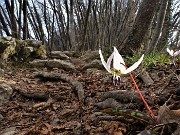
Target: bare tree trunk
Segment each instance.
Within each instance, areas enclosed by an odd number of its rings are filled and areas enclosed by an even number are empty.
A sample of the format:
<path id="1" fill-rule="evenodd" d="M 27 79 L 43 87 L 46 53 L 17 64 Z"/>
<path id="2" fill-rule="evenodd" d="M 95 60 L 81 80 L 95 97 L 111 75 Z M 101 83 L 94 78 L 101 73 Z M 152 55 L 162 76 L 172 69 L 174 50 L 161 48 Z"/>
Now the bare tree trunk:
<path id="1" fill-rule="evenodd" d="M 86 14 L 85 19 L 84 29 L 83 36 L 82 43 L 79 49 L 81 51 L 83 51 L 85 48 L 85 44 L 86 38 L 87 28 L 89 17 L 89 15 L 91 11 L 90 8 L 91 10 L 91 0 L 89 0 L 89 2 Z"/>
<path id="2" fill-rule="evenodd" d="M 159 0 L 143 0 L 143 1 L 137 14 L 137 17 L 136 17 L 133 29 L 131 33 L 128 37 L 128 39 L 126 43 L 124 44 L 124 48 L 122 50 L 123 53 L 130 54 L 132 55 L 135 52 L 133 51 L 138 51 L 139 48 L 140 50 L 141 45 L 151 23 L 152 19 L 153 18 L 156 7 L 159 2 Z"/>
<path id="3" fill-rule="evenodd" d="M 159 40 L 160 35 L 162 31 L 163 26 L 165 17 L 168 4 L 168 0 L 161 0 L 161 3 L 159 12 L 157 18 L 157 22 L 154 33 L 152 37 L 152 42 L 151 40 L 149 47 L 150 45 L 150 49 L 149 51 L 155 50 L 157 46 L 157 44 Z"/>
<path id="4" fill-rule="evenodd" d="M 120 34 L 122 39 L 121 42 L 118 47 L 118 49 L 120 45 L 121 46 L 122 49 L 123 45 L 122 47 L 121 45 L 125 44 L 127 42 L 128 38 L 129 35 L 133 28 L 134 23 L 136 15 L 135 1 L 133 0 L 128 0 L 127 7 L 127 11 L 125 11 L 124 22 L 124 24 L 122 24 L 123 26 L 121 34 Z"/>
<path id="5" fill-rule="evenodd" d="M 75 30 L 74 21 L 73 8 L 74 3 L 73 0 L 70 0 L 70 10 L 69 14 L 70 16 L 69 20 L 70 24 L 69 27 L 70 25 L 69 29 L 69 33 L 70 39 L 69 49 L 70 49 L 74 46 L 76 46 L 75 37 Z M 75 47 L 74 49 L 76 50 Z"/>
<path id="6" fill-rule="evenodd" d="M 22 29 L 21 25 L 21 21 L 22 7 L 22 0 L 19 0 L 19 7 L 18 20 L 18 37 L 20 40 L 21 36 L 21 27 Z"/>
<path id="7" fill-rule="evenodd" d="M 0 21 L 3 27 L 3 29 L 8 37 L 9 36 L 11 35 L 8 29 L 7 25 L 1 12 L 1 9 L 0 11 Z"/>
<path id="8" fill-rule="evenodd" d="M 43 41 L 44 37 L 44 30 L 43 29 L 41 17 L 37 9 L 37 7 L 36 7 L 34 2 L 32 1 L 33 6 L 35 14 L 35 17 L 37 22 L 36 22 L 38 26 L 39 30 L 39 33 L 38 33 L 41 41 Z"/>
<path id="9" fill-rule="evenodd" d="M 27 39 L 27 26 L 28 28 L 27 24 L 28 26 L 27 21 L 27 0 L 23 0 L 23 38 L 24 40 Z"/>
<path id="10" fill-rule="evenodd" d="M 17 38 L 17 28 L 15 15 L 14 10 L 15 9 L 14 4 L 14 0 L 11 0 L 11 6 L 10 10 L 11 16 L 10 15 L 11 20 L 11 24 L 12 36 L 13 37 Z"/>

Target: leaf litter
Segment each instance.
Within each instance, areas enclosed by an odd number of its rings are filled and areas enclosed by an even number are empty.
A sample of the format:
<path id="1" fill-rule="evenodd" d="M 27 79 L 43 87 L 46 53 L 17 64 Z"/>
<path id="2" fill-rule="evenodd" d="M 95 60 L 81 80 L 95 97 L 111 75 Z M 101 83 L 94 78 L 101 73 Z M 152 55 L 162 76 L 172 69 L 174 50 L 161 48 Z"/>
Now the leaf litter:
<path id="1" fill-rule="evenodd" d="M 90 74 L 86 72 L 79 71 L 71 72 L 53 71 L 49 71 L 46 69 L 36 69 L 24 68 L 7 71 L 3 78 L 3 82 L 14 82 L 10 84 L 14 91 L 9 102 L 0 107 L 0 131 L 4 132 L 9 128 L 15 128 L 15 133 L 22 135 L 53 135 L 57 134 L 64 135 L 88 135 L 92 134 L 101 135 L 144 135 L 148 133 L 165 135 L 165 133 L 178 135 L 180 122 L 179 118 L 180 112 L 180 106 L 178 90 L 180 86 L 176 76 L 171 73 L 171 66 L 156 66 L 158 67 L 149 69 L 145 72 L 150 73 L 153 72 L 157 73 L 160 79 L 155 81 L 156 82 L 150 85 L 145 85 L 140 77 L 135 78 L 145 98 L 158 118 L 157 123 L 153 124 L 144 121 L 144 119 L 132 117 L 129 115 L 118 114 L 114 115 L 110 113 L 102 112 L 102 109 L 95 105 L 108 99 L 107 96 L 104 100 L 102 97 L 108 93 L 106 92 L 127 90 L 133 93 L 135 89 L 131 82 L 130 78 L 128 76 L 122 77 L 122 81 L 119 86 L 115 86 L 109 81 L 104 82 L 103 79 L 110 76 L 101 71 Z M 146 121 L 149 115 L 143 104 L 139 104 L 139 100 L 136 100 L 136 93 L 135 96 L 132 100 L 119 100 L 115 97 L 111 96 L 116 102 L 114 103 L 119 103 L 119 110 L 131 110 L 130 114 L 138 111 L 147 116 Z M 55 80 L 45 78 L 43 81 L 35 76 L 41 72 L 46 72 L 58 75 L 64 74 L 68 79 L 63 78 Z M 75 89 L 79 89 L 79 85 L 76 85 L 76 81 L 82 84 L 84 92 L 79 94 Z M 118 108 L 110 108 L 116 110 Z"/>

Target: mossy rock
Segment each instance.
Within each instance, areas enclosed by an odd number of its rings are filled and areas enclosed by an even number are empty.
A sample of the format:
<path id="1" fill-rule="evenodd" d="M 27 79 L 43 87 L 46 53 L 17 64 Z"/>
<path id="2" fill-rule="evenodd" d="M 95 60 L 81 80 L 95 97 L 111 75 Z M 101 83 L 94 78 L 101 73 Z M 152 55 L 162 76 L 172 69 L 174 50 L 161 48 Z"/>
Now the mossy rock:
<path id="1" fill-rule="evenodd" d="M 33 57 L 38 58 L 46 58 L 46 50 L 44 45 L 40 45 L 38 48 L 34 48 Z"/>
<path id="2" fill-rule="evenodd" d="M 25 41 L 28 46 L 31 46 L 35 48 L 39 48 L 42 44 L 42 41 L 30 39 L 29 39 L 25 40 Z"/>
<path id="3" fill-rule="evenodd" d="M 6 62 L 8 58 L 9 58 L 16 53 L 16 43 L 15 38 L 8 37 L 4 38 L 6 37 L 1 37 L 0 40 L 0 53 L 1 63 L 2 63 Z"/>

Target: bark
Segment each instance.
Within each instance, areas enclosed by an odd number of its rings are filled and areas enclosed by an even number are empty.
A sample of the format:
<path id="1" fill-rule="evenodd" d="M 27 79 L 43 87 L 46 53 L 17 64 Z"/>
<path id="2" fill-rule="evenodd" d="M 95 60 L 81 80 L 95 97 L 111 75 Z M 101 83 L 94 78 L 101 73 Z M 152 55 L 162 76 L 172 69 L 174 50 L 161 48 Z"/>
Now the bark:
<path id="1" fill-rule="evenodd" d="M 127 42 L 128 36 L 130 33 L 133 27 L 136 15 L 136 7 L 135 9 L 136 5 L 134 4 L 136 4 L 134 0 L 128 0 L 127 9 L 124 22 L 125 24 L 123 26 L 123 32 L 121 34 L 121 38 L 122 38 L 121 42 L 118 46 L 118 47 L 126 42 Z"/>
<path id="2" fill-rule="evenodd" d="M 28 26 L 27 21 L 27 3 L 28 1 L 27 0 L 23 0 L 23 38 L 24 40 L 27 39 L 27 30 Z"/>
<path id="3" fill-rule="evenodd" d="M 79 49 L 81 50 L 81 51 L 85 49 L 85 43 L 86 39 L 87 29 L 89 17 L 89 15 L 91 11 L 91 2 L 92 4 L 91 0 L 89 0 L 88 8 L 86 13 L 85 20 L 84 29 L 83 36 L 82 43 Z"/>
<path id="4" fill-rule="evenodd" d="M 1 12 L 1 9 L 0 11 L 0 21 L 3 27 L 3 29 L 8 37 L 9 36 L 11 35 L 8 29 L 7 25 Z"/>
<path id="5" fill-rule="evenodd" d="M 70 40 L 69 49 L 73 47 L 71 46 L 74 46 L 76 44 L 75 41 L 75 32 L 74 19 L 74 14 L 73 16 L 74 10 L 73 12 L 74 1 L 72 0 L 70 0 L 70 9 L 69 16 L 70 16 L 69 20 L 70 24 L 69 31 Z"/>
<path id="6" fill-rule="evenodd" d="M 133 51 L 138 51 L 141 47 L 141 45 L 150 25 L 155 12 L 156 7 L 159 2 L 159 0 L 143 0 L 142 5 L 141 3 L 140 8 L 137 14 L 137 17 L 136 17 L 133 29 L 131 33 L 128 37 L 128 38 L 127 42 L 121 47 L 125 47 L 122 50 L 122 52 L 126 54 L 131 54 L 131 55 L 135 52 Z"/>
<path id="7" fill-rule="evenodd" d="M 17 28 L 15 15 L 14 10 L 15 8 L 14 4 L 14 0 L 11 0 L 11 6 L 10 10 L 11 16 L 10 15 L 11 20 L 11 24 L 12 36 L 13 37 L 17 38 Z"/>
<path id="8" fill-rule="evenodd" d="M 27 3 L 28 11 L 29 11 L 29 15 L 27 16 L 29 21 L 31 25 L 33 30 L 34 30 L 34 32 L 36 39 L 40 40 L 40 34 L 39 36 L 40 31 L 37 23 L 36 22 L 35 15 L 34 17 L 33 11 L 29 3 Z"/>
<path id="9" fill-rule="evenodd" d="M 36 7 L 34 2 L 32 1 L 34 12 L 36 14 L 32 15 L 35 16 L 36 21 L 39 31 L 39 33 L 38 33 L 41 41 L 43 41 L 44 37 L 44 30 L 43 29 L 41 17 L 39 12 L 38 11 L 37 7 Z"/>
<path id="10" fill-rule="evenodd" d="M 53 73 L 41 72 L 43 73 L 39 73 L 34 77 L 37 77 L 41 79 L 43 81 L 55 81 L 59 80 L 63 81 L 68 82 L 73 85 L 75 91 L 78 97 L 79 101 L 83 103 L 84 101 L 84 91 L 83 87 L 81 83 L 77 81 L 72 78 L 65 75 L 57 74 Z"/>
<path id="11" fill-rule="evenodd" d="M 161 3 L 159 12 L 157 18 L 157 23 L 155 29 L 155 31 L 152 37 L 152 42 L 151 40 L 149 47 L 150 45 L 150 51 L 154 50 L 153 49 L 155 50 L 157 46 L 157 44 L 159 40 L 160 35 L 162 31 L 163 26 L 165 17 L 168 4 L 168 0 L 161 0 Z"/>
<path id="12" fill-rule="evenodd" d="M 22 0 L 19 0 L 19 7 L 18 20 L 18 39 L 22 38 L 21 37 L 21 27 L 22 29 L 21 25 L 21 21 L 22 7 Z"/>
<path id="13" fill-rule="evenodd" d="M 168 5 L 165 18 L 162 30 L 162 33 L 157 46 L 157 50 L 160 51 L 165 48 L 168 44 L 168 38 L 170 37 L 169 34 L 170 36 L 171 22 L 171 13 L 172 15 L 171 11 L 172 13 L 171 9 L 172 5 L 171 1 L 172 0 L 168 1 Z"/>

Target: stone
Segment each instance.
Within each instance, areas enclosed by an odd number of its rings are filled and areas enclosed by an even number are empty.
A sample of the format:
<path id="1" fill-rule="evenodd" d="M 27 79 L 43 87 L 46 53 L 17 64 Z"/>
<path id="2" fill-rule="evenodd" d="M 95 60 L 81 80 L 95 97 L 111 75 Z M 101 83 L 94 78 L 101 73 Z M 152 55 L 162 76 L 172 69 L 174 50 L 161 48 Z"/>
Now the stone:
<path id="1" fill-rule="evenodd" d="M 73 57 L 77 58 L 81 56 L 81 53 L 80 52 L 70 51 L 63 51 L 63 53 L 69 57 Z"/>
<path id="2" fill-rule="evenodd" d="M 3 76 L 4 76 L 4 70 L 0 68 L 0 77 Z"/>
<path id="3" fill-rule="evenodd" d="M 16 127 L 10 127 L 8 128 L 7 128 L 0 132 L 1 135 L 15 135 L 16 133 Z"/>
<path id="4" fill-rule="evenodd" d="M 35 47 L 33 48 L 38 48 L 42 45 L 42 41 L 38 40 L 31 39 L 28 39 L 24 40 L 28 46 Z"/>
<path id="5" fill-rule="evenodd" d="M 15 38 L 8 37 L 4 38 L 5 37 L 0 37 L 0 61 L 4 62 L 3 63 L 7 61 L 8 57 L 9 58 L 16 53 L 16 42 Z"/>
<path id="6" fill-rule="evenodd" d="M 25 47 L 22 49 L 22 53 L 24 58 L 28 58 L 34 50 L 33 47 L 31 47 L 27 46 L 29 47 Z"/>
<path id="7" fill-rule="evenodd" d="M 14 38 L 10 37 L 0 37 L 0 66 L 5 65 L 7 61 L 12 60 L 14 60 L 14 62 L 23 61 L 27 61 L 33 60 L 38 58 L 42 58 L 43 59 L 47 58 L 46 55 L 46 50 L 45 45 L 42 45 L 42 41 L 34 40 L 30 39 L 24 40 L 18 40 Z"/>
<path id="8" fill-rule="evenodd" d="M 3 104 L 8 102 L 13 92 L 13 89 L 8 85 L 4 83 L 0 84 L 0 106 L 3 105 Z"/>
<path id="9" fill-rule="evenodd" d="M 85 70 L 89 68 L 103 69 L 104 69 L 100 60 L 94 59 L 96 60 L 94 60 L 91 62 L 84 65 L 81 70 Z"/>
<path id="10" fill-rule="evenodd" d="M 70 59 L 64 52 L 60 51 L 52 51 L 50 57 L 53 58 L 64 60 L 66 60 Z"/>
<path id="11" fill-rule="evenodd" d="M 140 78 L 142 79 L 145 84 L 145 85 L 149 86 L 154 84 L 154 82 L 151 77 L 147 71 L 144 71 L 144 73 L 143 71 L 141 75 L 140 73 Z"/>
<path id="12" fill-rule="evenodd" d="M 54 59 L 52 60 L 46 60 L 36 59 L 31 62 L 29 63 L 33 66 L 38 67 L 44 67 L 44 66 L 52 68 L 58 68 L 63 69 L 67 71 L 75 71 L 75 67 L 72 63 L 61 60 Z"/>
<path id="13" fill-rule="evenodd" d="M 94 60 L 99 58 L 99 54 L 98 51 L 86 51 L 88 52 L 84 52 L 86 53 L 79 58 L 83 60 L 83 61 L 90 62 Z"/>

